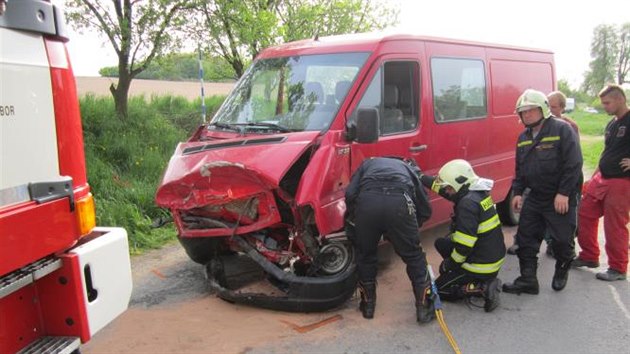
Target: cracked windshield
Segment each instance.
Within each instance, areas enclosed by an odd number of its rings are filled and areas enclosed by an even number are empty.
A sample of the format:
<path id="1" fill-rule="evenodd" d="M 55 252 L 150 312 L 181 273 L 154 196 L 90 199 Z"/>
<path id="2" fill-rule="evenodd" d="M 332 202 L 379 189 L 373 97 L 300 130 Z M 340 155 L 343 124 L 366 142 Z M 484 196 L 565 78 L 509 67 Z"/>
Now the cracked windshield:
<path id="1" fill-rule="evenodd" d="M 370 53 L 345 53 L 335 54 L 283 57 L 258 60 L 252 65 L 218 111 L 209 128 L 218 130 L 287 132 L 296 131 L 319 131 L 328 128 L 336 114 L 358 72 Z"/>

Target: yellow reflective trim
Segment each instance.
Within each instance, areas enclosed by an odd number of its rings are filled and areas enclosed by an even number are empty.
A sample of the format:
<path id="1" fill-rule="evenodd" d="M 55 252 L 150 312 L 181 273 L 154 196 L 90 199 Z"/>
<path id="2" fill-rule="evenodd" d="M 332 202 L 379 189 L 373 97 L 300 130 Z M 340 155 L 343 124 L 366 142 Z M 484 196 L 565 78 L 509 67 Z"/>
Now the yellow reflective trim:
<path id="1" fill-rule="evenodd" d="M 484 211 L 486 211 L 491 207 L 495 204 L 494 203 L 490 195 L 488 197 L 481 201 L 480 204 L 482 207 Z"/>
<path id="2" fill-rule="evenodd" d="M 473 273 L 484 274 L 488 274 L 498 272 L 503 264 L 506 258 L 502 258 L 502 259 L 494 263 L 485 264 L 473 263 L 463 263 L 462 268 L 468 271 Z"/>
<path id="3" fill-rule="evenodd" d="M 530 145 L 534 142 L 531 140 L 524 140 L 526 141 L 519 142 L 517 145 L 517 147 L 521 147 L 523 146 Z"/>
<path id="4" fill-rule="evenodd" d="M 450 256 L 456 261 L 454 262 L 460 263 L 464 262 L 466 260 L 466 256 L 464 256 L 458 253 L 456 249 L 453 249 L 453 250 Z"/>
<path id="5" fill-rule="evenodd" d="M 433 182 L 431 186 L 431 190 L 435 192 L 435 193 L 439 193 L 440 185 L 438 184 L 438 180 L 436 177 Z"/>
<path id="6" fill-rule="evenodd" d="M 453 235 L 453 241 L 472 248 L 476 242 L 477 241 L 477 237 L 476 236 L 468 235 L 458 231 L 456 231 Z"/>
<path id="7" fill-rule="evenodd" d="M 558 141 L 560 140 L 560 136 L 549 136 L 541 139 L 541 142 Z"/>
<path id="8" fill-rule="evenodd" d="M 501 225 L 500 219 L 499 218 L 497 214 L 494 215 L 494 216 L 487 220 L 479 224 L 477 232 L 479 234 L 487 232 Z"/>

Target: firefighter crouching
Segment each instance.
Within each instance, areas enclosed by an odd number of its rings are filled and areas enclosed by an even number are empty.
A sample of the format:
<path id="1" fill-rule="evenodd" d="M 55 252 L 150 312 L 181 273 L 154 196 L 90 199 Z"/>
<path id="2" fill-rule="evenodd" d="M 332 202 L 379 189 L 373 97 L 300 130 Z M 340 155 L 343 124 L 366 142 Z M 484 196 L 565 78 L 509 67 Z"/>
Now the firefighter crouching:
<path id="1" fill-rule="evenodd" d="M 499 290 L 500 282 L 497 275 L 505 259 L 506 249 L 500 221 L 490 194 L 494 181 L 478 177 L 469 163 L 465 160 L 457 159 L 446 163 L 440 170 L 437 177 L 422 175 L 421 180 L 424 185 L 454 203 L 454 213 L 451 227 L 452 233 L 435 241 L 435 247 L 443 258 L 439 269 L 440 274 L 435 282 L 441 299 L 449 301 L 479 297 L 484 299 L 484 310 L 491 313 L 499 304 Z"/>
<path id="2" fill-rule="evenodd" d="M 546 227 L 551 230 L 553 252 L 556 258 L 555 270 L 551 287 L 558 292 L 566 286 L 569 268 L 574 255 L 574 236 L 577 218 L 576 210 L 578 190 L 582 167 L 582 156 L 577 137 L 571 126 L 551 116 L 546 96 L 541 92 L 533 90 L 527 90 L 517 99 L 516 110 L 526 128 L 518 138 L 516 150 L 516 169 L 512 187 L 514 197 L 511 202 L 514 209 L 520 212 L 520 217 L 516 242 L 519 246 L 517 252 L 521 275 L 512 283 L 504 284 L 503 292 L 539 294 L 539 287 L 537 276 L 537 257 Z M 523 202 L 522 195 L 526 187 L 531 190 Z"/>
<path id="3" fill-rule="evenodd" d="M 427 269 L 426 256 L 420 244 L 419 227 L 431 216 L 431 208 L 426 194 L 417 175 L 410 165 L 400 159 L 379 157 L 365 160 L 354 173 L 345 194 L 347 211 L 346 216 L 347 234 L 355 249 L 359 282 L 359 290 L 361 295 L 360 309 L 364 318 L 370 319 L 374 316 L 376 300 L 377 250 L 381 235 L 389 240 L 396 252 L 406 264 L 406 270 L 412 285 L 415 298 L 416 318 L 419 323 L 429 322 L 435 317 L 430 278 Z"/>

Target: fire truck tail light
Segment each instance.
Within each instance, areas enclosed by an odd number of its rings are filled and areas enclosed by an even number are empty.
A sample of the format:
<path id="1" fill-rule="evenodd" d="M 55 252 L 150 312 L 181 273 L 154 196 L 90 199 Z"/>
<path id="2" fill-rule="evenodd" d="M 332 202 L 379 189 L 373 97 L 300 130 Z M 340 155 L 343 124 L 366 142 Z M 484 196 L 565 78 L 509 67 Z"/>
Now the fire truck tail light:
<path id="1" fill-rule="evenodd" d="M 89 234 L 96 225 L 95 208 L 94 200 L 92 195 L 90 192 L 88 195 L 80 199 L 76 203 L 76 211 L 77 219 L 79 230 L 81 235 L 85 235 Z"/>

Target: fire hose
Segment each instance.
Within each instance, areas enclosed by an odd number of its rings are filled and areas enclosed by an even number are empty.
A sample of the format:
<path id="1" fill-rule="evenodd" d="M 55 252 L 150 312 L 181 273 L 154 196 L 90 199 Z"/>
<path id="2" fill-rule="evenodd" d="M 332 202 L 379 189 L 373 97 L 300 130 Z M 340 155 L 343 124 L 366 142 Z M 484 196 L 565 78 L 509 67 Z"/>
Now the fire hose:
<path id="1" fill-rule="evenodd" d="M 435 279 L 432 267 L 428 264 L 428 268 L 431 280 L 431 290 L 434 295 L 434 305 L 436 317 L 441 328 L 446 338 L 456 354 L 461 354 L 461 351 L 458 346 L 445 321 L 442 308 L 442 304 L 435 283 L 434 279 Z"/>

